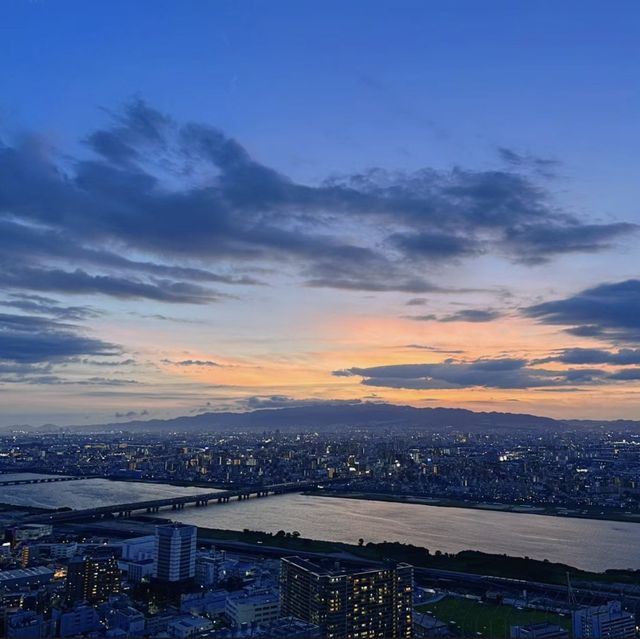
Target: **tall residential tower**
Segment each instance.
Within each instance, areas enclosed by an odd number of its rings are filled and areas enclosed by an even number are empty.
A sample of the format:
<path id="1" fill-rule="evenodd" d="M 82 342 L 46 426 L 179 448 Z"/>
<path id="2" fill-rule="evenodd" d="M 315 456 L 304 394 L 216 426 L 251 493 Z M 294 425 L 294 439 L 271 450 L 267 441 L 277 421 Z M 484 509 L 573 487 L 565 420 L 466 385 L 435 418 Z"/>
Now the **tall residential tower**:
<path id="1" fill-rule="evenodd" d="M 282 558 L 281 565 L 281 615 L 295 617 L 319 626 L 323 636 L 332 639 L 371 639 L 410 638 L 412 634 L 412 610 L 413 568 L 407 564 L 391 564 L 378 568 L 312 562 L 298 557 Z"/>

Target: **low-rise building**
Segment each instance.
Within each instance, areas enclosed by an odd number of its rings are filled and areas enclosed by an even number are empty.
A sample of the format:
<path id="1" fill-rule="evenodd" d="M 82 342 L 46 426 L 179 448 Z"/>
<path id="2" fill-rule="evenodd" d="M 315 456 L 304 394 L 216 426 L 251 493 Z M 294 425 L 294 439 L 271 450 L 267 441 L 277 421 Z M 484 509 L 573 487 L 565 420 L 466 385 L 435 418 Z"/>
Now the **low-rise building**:
<path id="1" fill-rule="evenodd" d="M 266 590 L 248 591 L 243 591 L 229 595 L 226 600 L 225 615 L 234 627 L 239 627 L 245 624 L 260 624 L 275 620 L 280 617 L 280 598 L 278 593 L 272 590 Z"/>
<path id="2" fill-rule="evenodd" d="M 213 629 L 213 623 L 208 619 L 198 616 L 186 615 L 174 619 L 167 624 L 167 632 L 171 637 L 175 637 L 181 639 L 194 636 Z"/>
<path id="3" fill-rule="evenodd" d="M 224 560 L 224 555 L 220 554 L 199 556 L 196 558 L 195 571 L 195 579 L 197 584 L 206 587 L 215 586 L 222 577 Z"/>
<path id="4" fill-rule="evenodd" d="M 102 628 L 96 609 L 91 606 L 85 605 L 81 605 L 73 608 L 72 610 L 62 613 L 59 618 L 59 637 L 74 637 L 86 633 L 96 631 Z"/>
<path id="5" fill-rule="evenodd" d="M 412 620 L 413 624 L 413 638 L 420 639 L 434 637 L 450 637 L 452 634 L 447 623 L 438 619 L 431 615 L 414 611 Z"/>
<path id="6" fill-rule="evenodd" d="M 20 638 L 30 639 L 33 638 L 40 638 L 45 636 L 45 623 L 42 616 L 31 611 L 21 610 L 12 614 L 7 618 L 5 631 L 7 639 Z"/>
<path id="7" fill-rule="evenodd" d="M 144 579 L 153 577 L 155 573 L 155 560 L 152 558 L 149 559 L 137 560 L 118 560 L 118 566 L 127 580 L 132 583 L 138 583 Z"/>
<path id="8" fill-rule="evenodd" d="M 292 638 L 299 639 L 317 637 L 321 637 L 321 630 L 319 626 L 293 617 L 282 617 L 273 621 L 259 625 L 253 635 L 253 637 L 260 637 L 276 639 L 283 638 Z"/>
<path id="9" fill-rule="evenodd" d="M 5 590 L 10 591 L 25 588 L 35 588 L 46 584 L 50 582 L 54 575 L 54 572 L 51 568 L 44 567 L 38 567 L 0 571 L 0 590 Z"/>
<path id="10" fill-rule="evenodd" d="M 607 604 L 600 606 L 585 607 L 574 611 L 572 615 L 573 635 L 575 639 L 602 637 L 612 637 L 626 638 L 634 636 L 636 624 L 634 615 L 623 610 L 620 601 L 612 601 Z"/>
<path id="11" fill-rule="evenodd" d="M 149 559 L 154 559 L 156 552 L 156 539 L 155 535 L 147 535 L 122 540 L 121 545 L 122 549 L 120 557 L 124 560 L 139 561 Z"/>
<path id="12" fill-rule="evenodd" d="M 216 591 L 207 591 L 196 593 L 189 593 L 182 595 L 180 605 L 180 612 L 187 613 L 194 615 L 200 615 L 205 614 L 209 616 L 221 615 L 225 612 L 227 599 L 229 592 L 225 590 L 220 590 Z"/>
<path id="13" fill-rule="evenodd" d="M 108 616 L 107 622 L 110 629 L 121 629 L 127 637 L 143 636 L 145 629 L 145 619 L 143 614 L 131 606 L 115 607 Z"/>
<path id="14" fill-rule="evenodd" d="M 559 625 L 547 622 L 542 622 L 524 625 L 515 625 L 510 627 L 510 639 L 568 639 L 569 635 L 568 631 Z"/>

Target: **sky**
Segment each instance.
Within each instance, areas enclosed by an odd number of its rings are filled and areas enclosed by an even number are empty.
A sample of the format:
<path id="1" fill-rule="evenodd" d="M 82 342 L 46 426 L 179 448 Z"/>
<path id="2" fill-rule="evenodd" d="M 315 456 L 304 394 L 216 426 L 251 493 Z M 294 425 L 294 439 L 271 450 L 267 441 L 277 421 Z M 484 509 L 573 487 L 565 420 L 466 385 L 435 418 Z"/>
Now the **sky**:
<path id="1" fill-rule="evenodd" d="M 384 1 L 114 0 L 5 0 L 0 11 L 0 426 L 53 423 L 75 425 L 323 402 L 376 402 L 532 413 L 567 418 L 640 418 L 640 211 L 639 204 L 640 6 L 635 2 Z"/>

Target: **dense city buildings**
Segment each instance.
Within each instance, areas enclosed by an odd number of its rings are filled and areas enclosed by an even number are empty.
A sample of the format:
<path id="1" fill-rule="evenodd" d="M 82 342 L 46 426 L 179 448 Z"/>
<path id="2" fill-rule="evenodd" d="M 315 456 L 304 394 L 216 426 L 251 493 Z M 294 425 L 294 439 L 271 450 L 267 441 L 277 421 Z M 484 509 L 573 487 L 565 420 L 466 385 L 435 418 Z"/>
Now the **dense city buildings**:
<path id="1" fill-rule="evenodd" d="M 405 564 L 391 565 L 378 569 L 325 562 L 321 563 L 298 557 L 284 558 L 281 563 L 280 591 L 282 612 L 318 625 L 324 636 L 334 639 L 375 639 L 412 637 L 412 608 L 413 576 L 411 566 Z"/>
<path id="2" fill-rule="evenodd" d="M 327 491 L 430 498 L 462 503 L 491 503 L 533 512 L 552 509 L 570 514 L 600 516 L 602 512 L 623 516 L 640 510 L 640 435 L 632 430 L 579 429 L 548 433 L 513 430 L 464 433 L 444 427 L 438 432 L 409 429 L 346 428 L 339 431 L 315 432 L 259 432 L 166 434 L 126 433 L 80 435 L 67 432 L 51 434 L 26 433 L 0 437 L 0 473 L 39 472 L 65 475 L 165 481 L 221 487 L 252 487 L 298 481 L 317 481 Z M 22 535 L 39 534 L 24 529 Z"/>
<path id="3" fill-rule="evenodd" d="M 452 554 L 396 543 L 374 543 L 363 528 L 360 542 L 327 551 L 326 543 L 303 538 L 297 530 L 272 532 L 207 530 L 178 521 L 194 512 L 213 513 L 222 529 L 229 508 L 270 508 L 279 498 L 269 486 L 307 492 L 306 502 L 327 503 L 316 495 L 464 506 L 485 506 L 489 510 L 625 519 L 634 527 L 640 468 L 640 438 L 633 432 L 595 430 L 543 435 L 517 431 L 505 433 L 422 432 L 412 429 L 391 431 L 350 427 L 334 432 L 159 433 L 15 433 L 0 439 L 0 480 L 7 503 L 13 494 L 36 495 L 44 481 L 49 492 L 94 494 L 85 504 L 99 507 L 109 485 L 121 491 L 124 503 L 90 515 L 57 503 L 52 508 L 0 504 L 0 523 L 5 541 L 0 547 L 0 637 L 321 637 L 359 639 L 426 637 L 565 637 L 630 636 L 640 607 L 637 574 L 628 570 L 605 575 L 589 574 L 541 561 L 531 568 L 529 560 L 469 553 Z M 163 497 L 160 510 L 146 501 L 133 510 L 134 492 L 154 489 L 167 496 L 179 491 L 177 501 Z M 183 495 L 217 490 L 235 495 L 233 507 L 214 498 L 184 506 Z M 567 569 L 576 575 L 572 584 L 566 582 Z M 248 495 L 270 497 L 246 503 Z"/>

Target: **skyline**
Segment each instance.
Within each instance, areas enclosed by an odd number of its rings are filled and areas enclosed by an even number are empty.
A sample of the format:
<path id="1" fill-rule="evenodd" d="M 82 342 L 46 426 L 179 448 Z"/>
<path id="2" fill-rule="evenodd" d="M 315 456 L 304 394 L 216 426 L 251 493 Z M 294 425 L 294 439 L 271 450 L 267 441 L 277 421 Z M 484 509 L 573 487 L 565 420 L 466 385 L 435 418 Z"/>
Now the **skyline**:
<path id="1" fill-rule="evenodd" d="M 406 1 L 401 13 L 389 3 L 202 3 L 114 3 L 110 6 L 13 1 L 0 8 L 0 31 L 8 54 L 0 58 L 4 89 L 0 104 L 0 424 L 77 424 L 292 405 L 311 400 L 366 400 L 583 418 L 640 418 L 640 277 L 637 264 L 640 218 L 635 156 L 639 136 L 635 120 L 640 94 L 634 75 L 640 52 L 633 26 L 640 12 L 632 3 L 618 3 L 616 14 L 598 2 L 513 8 L 500 2 L 436 7 Z"/>

